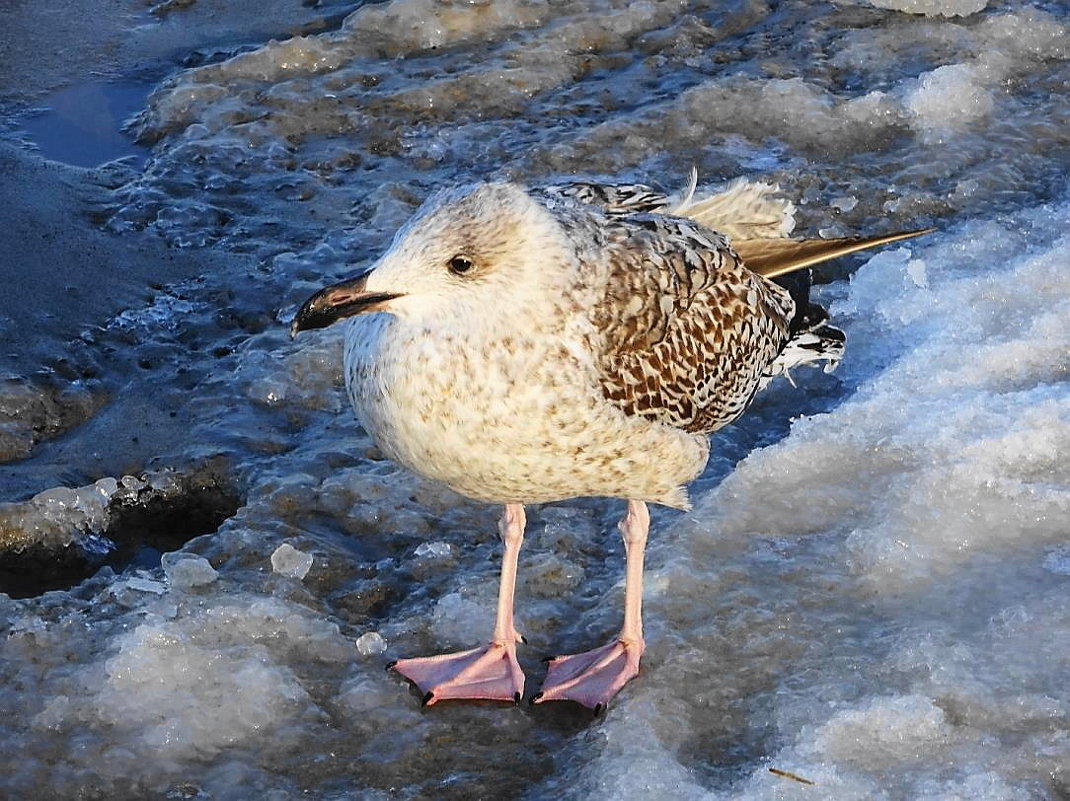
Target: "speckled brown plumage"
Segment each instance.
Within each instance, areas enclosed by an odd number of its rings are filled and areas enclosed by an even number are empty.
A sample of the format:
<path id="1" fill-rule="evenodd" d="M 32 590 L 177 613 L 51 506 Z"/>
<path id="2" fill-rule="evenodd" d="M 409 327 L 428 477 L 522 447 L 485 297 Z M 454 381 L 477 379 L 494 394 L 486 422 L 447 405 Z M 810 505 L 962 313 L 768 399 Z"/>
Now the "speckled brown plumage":
<path id="1" fill-rule="evenodd" d="M 596 349 L 604 396 L 630 414 L 640 415 L 690 432 L 711 433 L 740 415 L 754 393 L 763 370 L 778 356 L 789 337 L 789 325 L 795 307 L 786 290 L 746 270 L 723 237 L 688 220 L 650 215 L 634 215 L 621 219 L 608 218 L 605 225 L 607 259 L 610 265 L 604 299 L 592 309 L 592 319 L 602 338 Z"/>

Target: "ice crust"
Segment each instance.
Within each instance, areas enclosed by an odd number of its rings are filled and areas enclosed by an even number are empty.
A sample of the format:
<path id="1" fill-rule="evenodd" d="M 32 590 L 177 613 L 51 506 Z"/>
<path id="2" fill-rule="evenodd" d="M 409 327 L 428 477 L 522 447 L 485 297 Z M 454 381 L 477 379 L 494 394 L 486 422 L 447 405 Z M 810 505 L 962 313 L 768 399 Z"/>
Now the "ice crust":
<path id="1" fill-rule="evenodd" d="M 198 605 L 176 607 L 169 597 L 141 610 L 110 644 L 96 665 L 53 678 L 64 691 L 46 700 L 31 722 L 34 732 L 73 736 L 86 727 L 104 727 L 123 743 L 119 748 L 103 741 L 69 756 L 63 774 L 52 786 L 76 791 L 82 776 L 95 774 L 103 765 L 116 781 L 136 784 L 142 776 L 175 770 L 181 760 L 202 759 L 271 734 L 273 750 L 293 746 L 299 723 L 314 724 L 323 719 L 298 676 L 281 661 L 297 651 L 316 663 L 343 665 L 353 656 L 353 647 L 336 627 L 287 603 L 272 599 L 220 597 Z M 15 773 L 32 773 L 36 766 L 28 764 Z M 15 632 L 17 641 L 32 635 Z M 76 635 L 69 645 L 76 648 L 80 638 Z"/>
<path id="2" fill-rule="evenodd" d="M 57 487 L 40 492 L 25 502 L 0 503 L 0 545 L 19 551 L 27 547 L 38 547 L 46 551 L 56 551 L 89 539 L 106 530 L 114 514 L 122 506 L 175 497 L 181 490 L 181 483 L 175 475 L 166 470 L 142 476 L 126 475 L 119 478 L 106 477 L 83 487 Z M 90 540 L 89 551 L 94 547 Z"/>
<path id="3" fill-rule="evenodd" d="M 789 443 L 756 454 L 722 484 L 722 493 L 730 492 L 741 517 L 728 520 L 722 505 L 717 505 L 727 532 L 787 533 L 803 518 L 811 531 L 833 526 L 846 533 L 854 564 L 880 592 L 901 593 L 940 576 L 974 551 L 1058 541 L 1067 535 L 1063 522 L 1070 507 L 1063 454 L 1070 443 L 1070 411 L 1064 387 L 1070 364 L 1070 336 L 1063 322 L 1068 311 L 1066 262 L 1070 257 L 1070 240 L 1058 239 L 1039 253 L 1031 232 L 1070 223 L 1066 206 L 1042 208 L 1015 221 L 1016 231 L 991 223 L 971 224 L 947 250 L 918 258 L 928 269 L 924 286 L 910 279 L 911 256 L 903 250 L 877 255 L 852 277 L 851 292 L 833 311 L 859 321 L 863 331 L 896 354 L 896 360 L 832 415 L 797 422 Z M 825 489 L 816 493 L 772 492 L 795 484 L 790 471 L 812 464 L 807 483 L 821 474 Z M 863 497 L 872 505 L 869 519 L 849 516 Z M 760 473 L 767 459 L 781 465 L 776 475 Z M 855 353 L 859 362 L 875 356 L 863 344 Z M 836 475 L 837 465 L 850 465 L 852 480 Z"/>
<path id="4" fill-rule="evenodd" d="M 968 16 L 979 12 L 986 8 L 988 4 L 987 0 L 871 0 L 872 4 L 877 7 L 932 17 L 953 17 Z"/>
<path id="5" fill-rule="evenodd" d="M 918 25 L 893 16 L 885 26 L 848 28 L 830 42 L 809 29 L 801 42 L 777 42 L 786 55 L 762 63 L 759 73 L 740 65 L 722 40 L 763 16 L 756 7 L 724 12 L 718 28 L 679 16 L 681 4 L 602 2 L 598 10 L 567 1 L 538 9 L 526 3 L 456 4 L 424 0 L 398 0 L 361 7 L 335 33 L 297 37 L 176 75 L 156 91 L 136 124 L 143 139 L 168 143 L 144 178 L 124 186 L 109 225 L 116 231 L 151 227 L 179 246 L 195 246 L 229 236 L 229 222 L 260 195 L 290 200 L 292 219 L 270 221 L 252 214 L 242 233 L 259 235 L 282 224 L 297 239 L 307 225 L 325 216 L 352 217 L 387 234 L 407 217 L 415 203 L 396 168 L 415 169 L 411 179 L 461 162 L 482 173 L 500 169 L 511 140 L 532 145 L 508 174 L 617 172 L 640 165 L 667 142 L 696 151 L 700 170 L 735 175 L 770 169 L 769 149 L 784 146 L 810 158 L 798 164 L 852 199 L 865 199 L 844 216 L 858 221 L 880 210 L 905 223 L 922 213 L 981 208 L 987 193 L 1010 188 L 1013 170 L 1037 170 L 1032 142 L 1062 137 L 1021 105 L 1027 76 L 1068 59 L 1067 21 L 1039 7 L 1000 8 L 981 16 L 984 0 L 917 2 Z M 612 69 L 630 42 L 639 42 L 647 75 L 630 74 L 618 89 L 635 112 L 575 125 L 590 108 L 569 91 L 594 68 Z M 920 173 L 940 174 L 950 157 L 961 182 L 977 181 L 979 191 L 956 195 L 913 180 Z M 873 160 L 851 183 L 824 159 L 833 143 Z M 906 164 L 893 145 L 907 131 L 934 145 L 956 138 L 954 155 L 916 149 Z M 808 76 L 781 63 L 799 55 L 794 50 L 827 50 Z M 395 57 L 415 60 L 410 80 L 385 67 Z M 428 71 L 420 65 L 433 54 L 446 68 Z M 368 169 L 380 175 L 374 190 L 361 184 Z M 542 125 L 551 109 L 558 119 L 551 133 Z M 994 120 L 985 137 L 964 138 Z M 364 245 L 358 232 L 350 245 Z M 992 171 L 993 160 L 1009 165 Z M 971 14 L 968 25 L 955 14 Z"/>
<path id="6" fill-rule="evenodd" d="M 396 1 L 363 5 L 329 32 L 301 34 L 179 70 L 158 88 L 133 127 L 155 150 L 144 172 L 117 181 L 110 206 L 91 212 L 124 239 L 159 235 L 175 246 L 249 254 L 248 268 L 173 285 L 79 341 L 180 394 L 190 414 L 189 441 L 159 461 L 224 456 L 243 489 L 243 507 L 217 532 L 164 557 L 161 568 L 100 573 L 73 590 L 0 603 L 0 795 L 24 798 L 353 798 L 904 799 L 1054 799 L 1070 795 L 1070 566 L 1070 305 L 1069 118 L 1062 98 L 1070 75 L 1067 4 L 986 4 L 978 0 L 845 4 Z M 710 467 L 694 485 L 695 510 L 684 515 L 655 508 L 645 599 L 647 649 L 641 674 L 599 720 L 568 706 L 437 705 L 421 712 L 418 694 L 382 667 L 392 659 L 474 646 L 490 634 L 500 554 L 496 511 L 391 466 L 348 413 L 338 332 L 286 337 L 294 307 L 327 281 L 365 269 L 415 207 L 436 187 L 487 177 L 551 183 L 576 175 L 647 181 L 675 190 L 694 163 L 711 186 L 744 175 L 779 184 L 797 208 L 797 234 L 838 236 L 933 224 L 939 232 L 904 247 L 822 270 L 819 295 L 848 330 L 848 356 L 835 375 L 800 375 L 801 389 L 773 386 L 740 422 L 714 437 Z M 520 655 L 533 692 L 544 673 L 539 658 L 605 643 L 621 625 L 620 502 L 583 499 L 531 510 L 517 584 Z M 117 500 L 170 491 L 64 464 L 59 472 L 90 476 L 0 510 L 0 535 L 97 550 Z M 0 455 L 32 453 L 37 429 L 58 420 L 37 389 L 11 382 L 0 393 Z M 73 431 L 70 454 L 97 447 Z M 805 786 L 768 770 L 775 767 L 815 782 Z"/>

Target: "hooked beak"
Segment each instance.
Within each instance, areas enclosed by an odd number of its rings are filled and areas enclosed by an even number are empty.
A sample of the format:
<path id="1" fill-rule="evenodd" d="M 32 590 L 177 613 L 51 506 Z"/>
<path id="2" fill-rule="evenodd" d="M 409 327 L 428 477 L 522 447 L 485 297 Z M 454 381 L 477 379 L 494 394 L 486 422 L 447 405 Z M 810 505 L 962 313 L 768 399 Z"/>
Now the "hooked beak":
<path id="1" fill-rule="evenodd" d="M 327 327 L 338 320 L 364 313 L 382 311 L 386 303 L 401 295 L 388 293 L 366 291 L 367 274 L 329 286 L 316 292 L 301 307 L 293 319 L 290 329 L 291 339 L 301 331 Z"/>

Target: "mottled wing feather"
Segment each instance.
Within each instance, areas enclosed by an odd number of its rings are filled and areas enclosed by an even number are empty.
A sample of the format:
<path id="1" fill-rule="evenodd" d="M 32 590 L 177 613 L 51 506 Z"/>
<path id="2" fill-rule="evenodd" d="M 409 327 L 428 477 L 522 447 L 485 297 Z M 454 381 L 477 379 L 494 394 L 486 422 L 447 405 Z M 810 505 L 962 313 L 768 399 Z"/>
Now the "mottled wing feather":
<path id="1" fill-rule="evenodd" d="M 655 215 L 631 215 L 608 219 L 604 230 L 609 269 L 605 298 L 594 310 L 592 320 L 603 339 L 596 351 L 602 388 L 606 398 L 629 414 L 640 415 L 691 432 L 710 433 L 738 417 L 752 398 L 767 367 L 774 361 L 788 339 L 794 304 L 786 291 L 746 269 L 723 237 L 689 220 Z"/>
<path id="2" fill-rule="evenodd" d="M 665 210 L 669 201 L 667 196 L 648 186 L 640 184 L 604 184 L 589 182 L 576 182 L 565 184 L 541 187 L 537 191 L 549 198 L 565 198 L 569 200 L 597 207 L 611 215 L 629 214 Z"/>

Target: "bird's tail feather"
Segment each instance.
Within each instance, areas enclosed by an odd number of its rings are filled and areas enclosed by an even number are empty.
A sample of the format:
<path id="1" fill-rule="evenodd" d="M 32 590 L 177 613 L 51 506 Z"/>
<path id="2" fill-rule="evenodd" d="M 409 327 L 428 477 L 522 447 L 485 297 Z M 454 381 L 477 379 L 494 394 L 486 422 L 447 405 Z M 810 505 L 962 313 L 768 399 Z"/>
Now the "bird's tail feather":
<path id="1" fill-rule="evenodd" d="M 844 354 L 846 337 L 843 331 L 829 324 L 827 311 L 816 304 L 807 304 L 805 313 L 796 316 L 792 326 L 793 333 L 778 356 L 770 363 L 760 378 L 758 390 L 762 390 L 776 376 L 782 375 L 794 385 L 790 371 L 798 366 L 823 367 L 824 373 L 832 372 L 838 365 Z"/>

